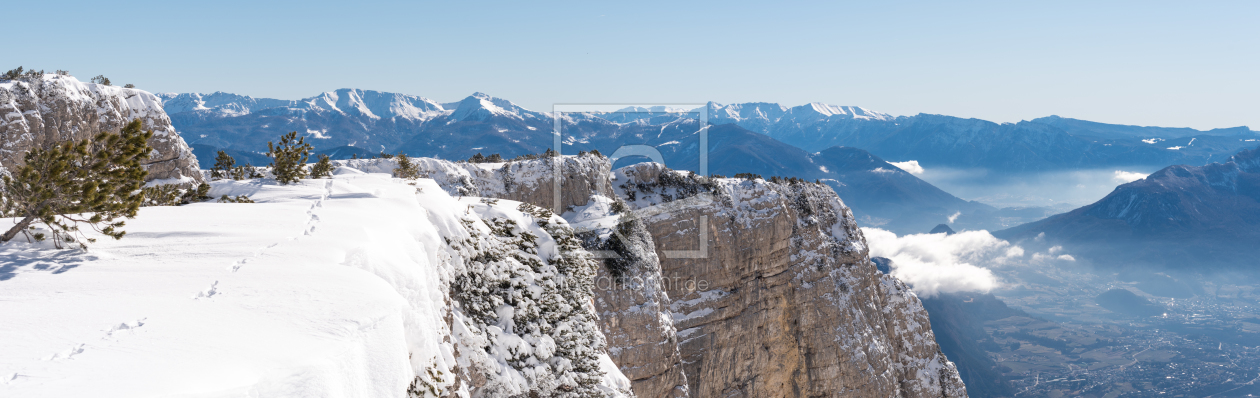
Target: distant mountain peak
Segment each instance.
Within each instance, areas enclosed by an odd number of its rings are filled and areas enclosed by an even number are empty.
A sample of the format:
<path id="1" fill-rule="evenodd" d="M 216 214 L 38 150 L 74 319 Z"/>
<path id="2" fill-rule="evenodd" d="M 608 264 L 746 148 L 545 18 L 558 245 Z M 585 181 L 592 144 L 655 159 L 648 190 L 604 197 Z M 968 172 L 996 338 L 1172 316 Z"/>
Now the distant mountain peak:
<path id="1" fill-rule="evenodd" d="M 956 233 L 955 231 L 946 224 L 939 224 L 928 233 L 933 234 L 938 234 L 943 233 L 947 235 L 952 235 Z"/>
<path id="2" fill-rule="evenodd" d="M 368 90 L 344 88 L 328 92 L 325 92 L 317 96 L 301 100 L 311 110 L 320 110 L 336 112 L 344 114 L 355 114 L 364 116 L 374 119 L 388 119 L 398 117 L 411 120 L 428 120 L 445 112 L 440 104 L 426 98 L 417 96 Z"/>
<path id="3" fill-rule="evenodd" d="M 786 112 L 794 116 L 814 115 L 826 118 L 836 117 L 846 119 L 883 120 L 890 120 L 895 119 L 890 115 L 870 110 L 856 106 L 839 106 L 818 102 L 811 103 L 791 108 Z"/>
<path id="4" fill-rule="evenodd" d="M 1235 163 L 1239 169 L 1241 171 L 1249 173 L 1260 173 L 1260 147 L 1241 151 L 1231 157 L 1229 161 Z"/>
<path id="5" fill-rule="evenodd" d="M 484 121 L 496 116 L 516 119 L 539 118 L 541 114 L 527 110 L 508 100 L 495 97 L 480 92 L 476 92 L 468 97 L 458 102 L 454 110 L 449 117 L 451 121 Z"/>

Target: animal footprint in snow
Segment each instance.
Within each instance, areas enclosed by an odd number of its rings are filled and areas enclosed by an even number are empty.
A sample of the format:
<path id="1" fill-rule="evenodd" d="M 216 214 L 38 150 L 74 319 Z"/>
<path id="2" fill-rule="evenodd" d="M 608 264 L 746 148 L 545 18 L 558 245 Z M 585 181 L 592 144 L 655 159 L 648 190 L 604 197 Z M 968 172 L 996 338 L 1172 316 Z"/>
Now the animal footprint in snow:
<path id="1" fill-rule="evenodd" d="M 143 318 L 130 323 L 125 322 L 112 326 L 106 333 L 107 337 L 111 337 L 117 332 L 125 330 L 133 330 L 138 328 L 144 325 L 144 320 L 148 318 Z"/>
<path id="2" fill-rule="evenodd" d="M 237 261 L 232 264 L 229 268 L 231 272 L 235 272 L 239 270 L 249 259 L 243 259 Z"/>
<path id="3" fill-rule="evenodd" d="M 218 281 L 214 281 L 210 287 L 198 293 L 193 299 L 208 298 L 218 294 L 217 289 L 217 285 Z"/>
<path id="4" fill-rule="evenodd" d="M 53 354 L 48 357 L 44 358 L 44 360 L 52 361 L 53 360 L 58 360 L 71 359 L 72 357 L 81 353 L 84 351 L 85 345 L 81 343 L 74 346 L 66 350 Z"/>

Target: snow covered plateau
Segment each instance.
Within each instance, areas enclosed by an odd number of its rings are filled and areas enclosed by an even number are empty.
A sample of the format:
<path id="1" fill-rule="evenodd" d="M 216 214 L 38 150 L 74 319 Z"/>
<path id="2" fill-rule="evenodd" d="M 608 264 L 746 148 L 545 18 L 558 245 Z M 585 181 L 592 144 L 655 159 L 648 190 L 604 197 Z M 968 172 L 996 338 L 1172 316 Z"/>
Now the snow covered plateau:
<path id="1" fill-rule="evenodd" d="M 479 392 L 481 396 L 522 395 L 533 389 L 552 394 L 591 381 L 589 392 L 612 396 L 627 395 L 630 384 L 603 351 L 603 337 L 594 328 L 591 300 L 568 300 L 556 291 L 574 276 L 558 271 L 551 260 L 562 247 L 537 218 L 519 210 L 519 203 L 504 200 L 492 205 L 471 197 L 453 198 L 429 179 L 410 186 L 383 174 L 366 174 L 345 167 L 337 177 L 284 187 L 259 181 L 214 183 L 213 196 L 248 194 L 255 204 L 198 203 L 179 207 L 146 207 L 129 225 L 126 239 L 102 242 L 86 252 L 57 250 L 37 244 L 7 243 L 0 252 L 1 315 L 10 321 L 0 328 L 3 344 L 1 394 L 8 396 L 235 396 L 315 396 L 378 397 Z M 513 284 L 513 288 L 484 295 L 491 302 L 501 293 L 514 305 L 492 306 L 488 315 L 454 292 L 456 286 L 468 290 L 492 281 Z M 515 260 L 486 261 L 478 258 L 504 253 Z M 593 265 L 587 257 L 578 256 L 580 266 Z M 540 318 L 522 326 L 525 315 Z M 519 242 L 501 235 L 530 237 Z M 466 281 L 472 275 L 485 281 Z"/>

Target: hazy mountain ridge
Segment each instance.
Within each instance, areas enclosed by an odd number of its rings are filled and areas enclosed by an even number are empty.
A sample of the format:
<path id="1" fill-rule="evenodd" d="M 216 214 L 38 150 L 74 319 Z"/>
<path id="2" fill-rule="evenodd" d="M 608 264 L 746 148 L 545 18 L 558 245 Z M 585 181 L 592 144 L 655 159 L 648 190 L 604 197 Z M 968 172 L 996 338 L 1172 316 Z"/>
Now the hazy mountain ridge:
<path id="1" fill-rule="evenodd" d="M 1053 126 L 1071 134 L 1079 136 L 1091 136 L 1110 139 L 1119 138 L 1138 138 L 1142 139 L 1157 138 L 1167 139 L 1198 136 L 1223 136 L 1256 134 L 1246 126 L 1242 126 L 1230 128 L 1219 128 L 1208 130 L 1200 130 L 1189 128 L 1173 128 L 1153 126 L 1144 126 L 1109 124 L 1070 118 L 1066 118 L 1055 115 L 1033 119 L 1032 122 Z"/>
<path id="2" fill-rule="evenodd" d="M 1090 205 L 1042 220 L 995 233 L 1005 239 L 1026 239 L 1042 236 L 1048 241 L 1069 245 L 1102 262 L 1118 261 L 1122 258 L 1130 258 L 1132 263 L 1180 267 L 1196 264 L 1249 265 L 1257 253 L 1255 242 L 1260 240 L 1260 232 L 1254 227 L 1260 224 L 1260 148 L 1239 152 L 1224 163 L 1215 163 L 1204 166 L 1170 166 L 1143 179 L 1119 186 L 1108 196 Z"/>

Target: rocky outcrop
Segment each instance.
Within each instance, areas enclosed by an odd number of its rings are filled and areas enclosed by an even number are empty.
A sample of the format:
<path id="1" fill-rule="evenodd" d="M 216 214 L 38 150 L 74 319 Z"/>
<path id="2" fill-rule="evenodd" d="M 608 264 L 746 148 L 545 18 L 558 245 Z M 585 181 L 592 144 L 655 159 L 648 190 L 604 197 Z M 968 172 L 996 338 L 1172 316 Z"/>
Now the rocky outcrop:
<path id="1" fill-rule="evenodd" d="M 609 355 L 631 381 L 636 395 L 643 397 L 690 397 L 678 348 L 676 335 L 653 238 L 645 228 L 638 226 L 620 233 L 630 242 L 624 248 L 627 252 L 623 270 L 615 275 L 608 267 L 600 267 L 595 276 L 594 297 L 601 329 L 607 340 Z M 452 195 L 492 197 L 520 201 L 551 209 L 555 209 L 554 178 L 556 169 L 552 159 L 543 159 L 497 163 L 458 163 L 428 158 L 415 159 L 423 174 L 435 181 Z M 560 167 L 564 180 L 559 201 L 564 216 L 592 248 L 608 238 L 619 217 L 613 211 L 614 193 L 609 180 L 610 164 L 604 157 L 593 156 L 565 157 Z M 350 160 L 344 162 L 359 170 L 374 172 L 390 172 L 393 162 L 377 160 Z"/>
<path id="2" fill-rule="evenodd" d="M 710 397 L 850 396 L 958 397 L 967 395 L 956 369 L 940 352 L 921 302 L 903 283 L 876 270 L 850 210 L 827 186 L 795 180 L 706 179 L 653 164 L 635 165 L 609 173 L 606 159 L 596 155 L 564 158 L 562 166 L 564 218 L 585 235 L 587 248 L 605 259 L 596 279 L 596 306 L 612 358 L 632 381 L 635 394 L 644 397 L 675 396 Z M 502 197 L 548 207 L 554 203 L 551 159 L 488 165 L 422 160 L 425 171 L 452 194 Z"/>
<path id="3" fill-rule="evenodd" d="M 127 123 L 137 118 L 142 121 L 144 130 L 152 130 L 154 134 L 149 143 L 155 149 L 150 160 L 148 180 L 201 181 L 197 160 L 188 146 L 172 126 L 169 118 L 163 110 L 161 101 L 154 95 L 141 90 L 81 82 L 69 75 L 45 75 L 39 79 L 0 81 L 0 166 L 11 168 L 23 164 L 24 154 L 31 149 L 62 141 L 87 139 L 102 131 L 118 131 Z"/>

